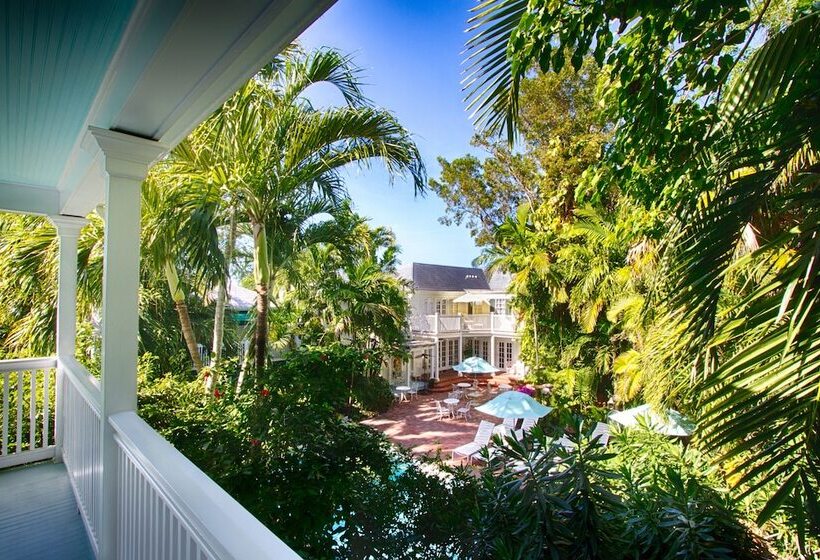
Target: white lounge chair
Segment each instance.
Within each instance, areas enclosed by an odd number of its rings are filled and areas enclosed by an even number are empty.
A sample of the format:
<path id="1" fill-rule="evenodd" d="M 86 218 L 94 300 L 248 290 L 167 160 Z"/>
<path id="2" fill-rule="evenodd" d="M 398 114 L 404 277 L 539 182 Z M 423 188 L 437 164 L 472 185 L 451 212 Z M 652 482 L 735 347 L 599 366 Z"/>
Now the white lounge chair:
<path id="1" fill-rule="evenodd" d="M 514 431 L 516 429 L 516 425 L 518 421 L 518 418 L 504 418 L 503 422 L 503 426 L 507 428 L 509 428 L 510 431 Z"/>
<path id="2" fill-rule="evenodd" d="M 494 424 L 490 422 L 482 420 L 480 423 L 473 441 L 453 449 L 452 454 L 453 460 L 457 454 L 468 459 L 468 463 L 471 463 L 473 458 L 485 447 L 489 444 L 493 432 Z"/>
<path id="3" fill-rule="evenodd" d="M 565 450 L 569 451 L 575 448 L 576 444 L 566 436 L 562 436 L 556 440 L 555 439 L 555 444 L 559 445 L 565 449 Z"/>
<path id="4" fill-rule="evenodd" d="M 524 433 L 528 433 L 536 424 L 538 419 L 526 418 L 524 420 L 523 418 L 521 429 Z"/>
<path id="5" fill-rule="evenodd" d="M 598 422 L 593 430 L 590 435 L 590 441 L 594 440 L 596 437 L 599 438 L 597 443 L 602 446 L 607 446 L 610 435 L 610 430 L 608 424 L 600 422 Z"/>

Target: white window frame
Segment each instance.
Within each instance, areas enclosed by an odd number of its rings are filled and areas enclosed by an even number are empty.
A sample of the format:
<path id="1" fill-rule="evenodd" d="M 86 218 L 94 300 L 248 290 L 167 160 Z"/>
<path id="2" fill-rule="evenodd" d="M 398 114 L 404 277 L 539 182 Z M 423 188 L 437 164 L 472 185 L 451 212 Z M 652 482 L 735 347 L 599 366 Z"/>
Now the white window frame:
<path id="1" fill-rule="evenodd" d="M 497 341 L 497 357 L 498 367 L 502 369 L 506 369 L 513 366 L 513 341 Z"/>

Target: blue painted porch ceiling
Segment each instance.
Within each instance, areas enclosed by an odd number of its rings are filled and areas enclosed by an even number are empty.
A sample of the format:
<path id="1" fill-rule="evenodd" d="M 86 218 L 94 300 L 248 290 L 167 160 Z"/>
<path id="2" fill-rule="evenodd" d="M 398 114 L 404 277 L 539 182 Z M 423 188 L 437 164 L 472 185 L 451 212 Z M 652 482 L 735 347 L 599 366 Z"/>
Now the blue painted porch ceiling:
<path id="1" fill-rule="evenodd" d="M 0 176 L 0 181 L 34 185 L 55 186 L 88 114 L 133 9 L 135 0 L 12 0 L 0 3 L 0 31 Z"/>

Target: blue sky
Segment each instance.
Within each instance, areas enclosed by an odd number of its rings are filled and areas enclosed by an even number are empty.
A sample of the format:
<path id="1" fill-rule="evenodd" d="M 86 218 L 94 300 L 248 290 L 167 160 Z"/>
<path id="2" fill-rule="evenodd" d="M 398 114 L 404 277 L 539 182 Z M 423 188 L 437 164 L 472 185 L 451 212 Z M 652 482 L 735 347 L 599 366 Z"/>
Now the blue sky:
<path id="1" fill-rule="evenodd" d="M 305 48 L 329 46 L 354 55 L 357 65 L 363 69 L 366 93 L 376 104 L 393 112 L 404 126 L 413 134 L 431 177 L 438 177 L 440 170 L 436 157 L 451 159 L 472 151 L 469 143 L 473 130 L 466 111 L 461 90 L 462 54 L 469 8 L 475 4 L 469 0 L 340 0 L 299 38 Z M 368 169 L 349 173 L 347 179 L 349 191 L 358 212 L 371 218 L 371 224 L 391 227 L 402 249 L 402 261 L 468 266 L 479 253 L 465 227 L 439 225 L 438 219 L 444 212 L 444 205 L 435 194 L 429 193 L 424 197 L 415 197 L 411 181 L 397 179 L 391 187 L 388 176 L 379 165 Z M 321 99 L 325 91 L 312 94 Z"/>

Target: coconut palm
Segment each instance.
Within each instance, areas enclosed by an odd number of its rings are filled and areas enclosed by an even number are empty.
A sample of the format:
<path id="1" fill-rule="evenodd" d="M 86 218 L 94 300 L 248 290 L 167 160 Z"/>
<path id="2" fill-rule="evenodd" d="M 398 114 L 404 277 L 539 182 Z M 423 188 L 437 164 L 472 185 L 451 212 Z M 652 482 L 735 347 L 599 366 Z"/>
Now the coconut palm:
<path id="1" fill-rule="evenodd" d="M 227 144 L 234 158 L 225 163 L 232 192 L 240 206 L 242 216 L 249 223 L 253 239 L 254 281 L 257 297 L 254 343 L 256 369 L 261 372 L 266 363 L 269 292 L 274 272 L 291 258 L 304 222 L 337 206 L 346 197 L 341 172 L 349 164 L 368 165 L 375 159 L 382 161 L 392 175 L 410 174 L 417 190 L 424 188 L 424 169 L 416 147 L 409 135 L 389 112 L 370 107 L 362 94 L 356 70 L 349 59 L 332 50 L 323 49 L 310 54 L 293 49 L 266 68 L 234 95 L 206 126 L 215 130 L 220 144 Z M 304 96 L 305 89 L 318 82 L 330 83 L 341 93 L 346 103 L 343 107 L 316 110 Z"/>
<path id="2" fill-rule="evenodd" d="M 687 380 L 702 380 L 698 387 L 706 405 L 703 421 L 705 441 L 730 461 L 736 479 L 749 493 L 775 480 L 778 486 L 759 516 L 761 522 L 785 505 L 793 519 L 805 551 L 805 535 L 818 532 L 818 419 L 820 415 L 820 320 L 818 300 L 818 177 L 817 104 L 820 24 L 817 6 L 806 5 L 782 31 L 775 29 L 756 50 L 753 41 L 770 3 L 715 4 L 707 2 L 633 5 L 592 3 L 575 5 L 539 1 L 489 0 L 478 9 L 476 33 L 470 44 L 475 80 L 469 85 L 481 123 L 495 130 L 507 130 L 511 139 L 516 125 L 517 86 L 534 63 L 546 70 L 561 68 L 567 47 L 577 56 L 594 49 L 598 62 L 609 61 L 611 73 L 606 99 L 620 122 L 608 160 L 618 168 L 640 178 L 648 166 L 661 173 L 663 183 L 678 204 L 676 224 L 666 243 L 664 275 L 670 280 L 659 301 L 669 307 L 670 336 L 663 352 Z M 751 268 L 744 296 L 733 302 L 726 288 L 728 279 Z M 736 262 L 737 248 L 749 230 L 759 232 L 759 248 Z M 711 29 L 732 19 L 720 32 L 691 34 L 683 29 Z M 611 31 L 616 20 L 622 26 L 618 37 Z"/>

